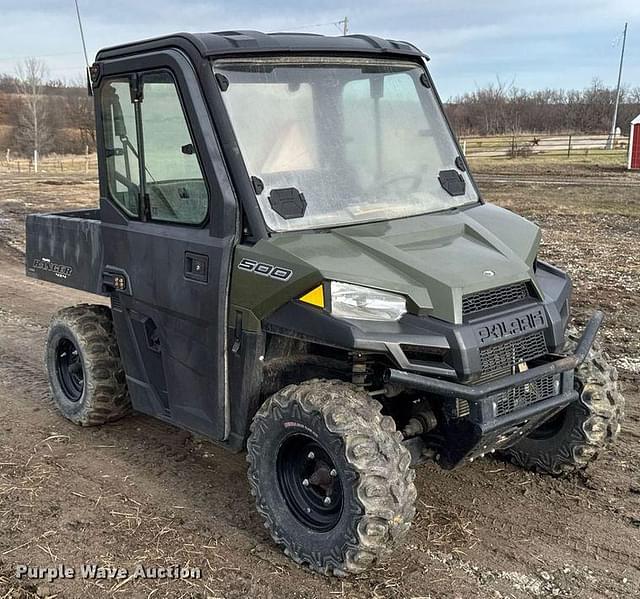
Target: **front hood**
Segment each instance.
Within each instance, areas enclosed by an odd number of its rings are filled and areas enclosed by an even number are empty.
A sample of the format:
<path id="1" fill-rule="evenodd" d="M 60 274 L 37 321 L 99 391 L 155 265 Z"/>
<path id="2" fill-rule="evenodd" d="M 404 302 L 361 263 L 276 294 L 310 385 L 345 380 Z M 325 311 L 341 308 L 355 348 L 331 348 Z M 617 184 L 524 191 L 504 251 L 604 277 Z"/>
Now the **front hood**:
<path id="1" fill-rule="evenodd" d="M 462 322 L 462 295 L 521 281 L 533 279 L 532 265 L 539 247 L 540 231 L 536 225 L 509 211 L 490 204 L 484 204 L 470 208 L 398 220 L 344 227 L 327 231 L 286 234 L 272 238 L 271 243 L 319 271 L 325 279 L 357 284 L 403 294 L 408 298 L 410 312 L 432 316 L 454 323 Z"/>

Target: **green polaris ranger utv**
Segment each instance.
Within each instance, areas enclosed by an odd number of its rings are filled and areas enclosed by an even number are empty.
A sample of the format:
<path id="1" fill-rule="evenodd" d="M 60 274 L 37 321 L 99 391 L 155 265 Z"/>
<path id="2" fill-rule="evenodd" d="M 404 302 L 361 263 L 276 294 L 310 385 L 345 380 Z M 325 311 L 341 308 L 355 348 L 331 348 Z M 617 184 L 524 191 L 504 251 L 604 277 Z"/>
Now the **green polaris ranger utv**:
<path id="1" fill-rule="evenodd" d="M 541 230 L 521 217 L 483 201 L 444 114 L 423 53 L 409 43 L 359 35 L 341 37 L 248 31 L 181 34 L 102 49 L 89 73 L 95 101 L 100 184 L 99 209 L 27 217 L 27 273 L 34 277 L 107 297 L 111 303 L 64 308 L 52 318 L 45 356 L 53 399 L 64 416 L 82 426 L 114 421 L 134 409 L 204 436 L 234 451 L 247 451 L 250 488 L 267 528 L 292 559 L 322 573 L 357 573 L 368 567 L 408 531 L 415 509 L 414 465 L 430 460 L 449 470 L 496 451 L 524 467 L 559 474 L 583 468 L 618 435 L 623 408 L 615 373 L 593 342 L 604 316 L 596 311 L 580 333 L 569 327 L 571 283 L 565 273 L 537 259 Z"/>

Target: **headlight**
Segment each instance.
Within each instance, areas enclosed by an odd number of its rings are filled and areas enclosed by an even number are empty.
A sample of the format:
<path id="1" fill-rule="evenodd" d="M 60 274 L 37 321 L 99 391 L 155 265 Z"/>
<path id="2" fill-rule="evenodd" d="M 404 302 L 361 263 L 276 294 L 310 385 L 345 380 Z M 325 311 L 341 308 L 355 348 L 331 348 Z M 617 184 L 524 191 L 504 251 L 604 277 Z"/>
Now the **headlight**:
<path id="1" fill-rule="evenodd" d="M 332 281 L 330 285 L 331 295 L 331 312 L 334 316 L 342 318 L 382 321 L 394 321 L 400 319 L 406 312 L 406 299 L 399 295 L 366 287 Z"/>

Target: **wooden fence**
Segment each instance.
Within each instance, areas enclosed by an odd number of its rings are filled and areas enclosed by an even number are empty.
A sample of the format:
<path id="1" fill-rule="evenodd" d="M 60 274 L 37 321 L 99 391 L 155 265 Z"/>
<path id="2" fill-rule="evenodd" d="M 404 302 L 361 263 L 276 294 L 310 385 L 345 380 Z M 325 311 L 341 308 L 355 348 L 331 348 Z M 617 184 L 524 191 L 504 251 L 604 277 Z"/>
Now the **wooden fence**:
<path id="1" fill-rule="evenodd" d="M 96 173 L 97 169 L 97 155 L 94 153 L 83 155 L 59 155 L 51 154 L 40 158 L 38 162 L 38 173 L 46 174 L 59 173 L 86 173 L 84 174 Z M 9 151 L 0 156 L 0 172 L 10 173 L 27 174 L 34 173 L 34 163 L 32 159 L 11 156 Z"/>
<path id="2" fill-rule="evenodd" d="M 547 135 L 520 133 L 519 134 L 495 136 L 478 136 L 460 137 L 459 141 L 464 153 L 468 157 L 484 157 L 507 158 L 526 157 L 538 154 L 557 156 L 586 156 L 598 154 L 609 154 L 613 151 L 623 152 L 628 149 L 629 138 L 625 136 L 591 135 L 573 134 L 569 133 L 562 135 Z"/>

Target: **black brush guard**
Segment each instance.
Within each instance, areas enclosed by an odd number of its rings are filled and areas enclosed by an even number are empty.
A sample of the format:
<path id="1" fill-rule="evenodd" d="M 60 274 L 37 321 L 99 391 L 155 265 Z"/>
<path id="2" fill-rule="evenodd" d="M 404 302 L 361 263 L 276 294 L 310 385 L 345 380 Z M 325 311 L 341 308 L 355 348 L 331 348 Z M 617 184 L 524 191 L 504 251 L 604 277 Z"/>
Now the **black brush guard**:
<path id="1" fill-rule="evenodd" d="M 385 374 L 385 381 L 432 394 L 444 399 L 446 421 L 444 442 L 435 459 L 445 468 L 453 468 L 462 462 L 512 445 L 570 403 L 578 399 L 578 394 L 574 387 L 573 372 L 586 358 L 604 318 L 602 311 L 595 311 L 585 328 L 574 353 L 503 378 L 476 385 L 466 385 L 456 382 L 406 372 L 395 369 L 388 369 Z M 498 405 L 496 399 L 501 393 L 552 376 L 557 377 L 559 393 L 554 396 L 518 407 L 504 415 L 497 415 Z M 424 461 L 426 444 L 419 438 L 406 441 L 415 462 Z M 456 411 L 460 401 L 466 401 L 469 407 L 468 414 L 463 417 L 456 417 Z"/>

